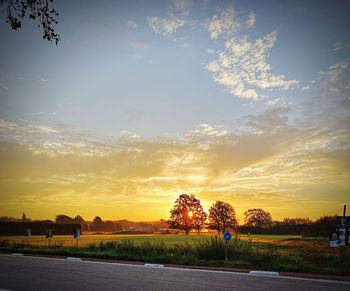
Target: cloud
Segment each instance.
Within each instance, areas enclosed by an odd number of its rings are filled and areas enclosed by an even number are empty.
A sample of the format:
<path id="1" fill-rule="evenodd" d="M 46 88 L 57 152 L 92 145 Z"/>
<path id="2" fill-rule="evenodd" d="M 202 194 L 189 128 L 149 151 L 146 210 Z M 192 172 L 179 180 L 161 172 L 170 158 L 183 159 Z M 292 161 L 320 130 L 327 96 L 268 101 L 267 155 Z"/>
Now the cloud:
<path id="1" fill-rule="evenodd" d="M 307 199 L 312 199 L 314 207 L 319 209 L 317 215 L 329 210 L 334 201 L 343 201 L 344 190 L 349 187 L 350 176 L 349 161 L 350 155 L 349 114 L 343 115 L 338 111 L 322 110 L 323 114 L 318 118 L 330 118 L 334 122 L 326 127 L 319 122 L 312 123 L 305 121 L 298 123 L 290 119 L 294 109 L 289 102 L 276 104 L 263 113 L 246 116 L 241 131 L 237 132 L 222 124 L 216 125 L 205 123 L 199 124 L 182 136 L 146 139 L 126 131 L 114 138 L 93 136 L 61 126 L 30 125 L 1 120 L 0 159 L 0 185 L 3 192 L 0 208 L 25 209 L 35 201 L 37 209 L 51 208 L 53 214 L 63 203 L 66 210 L 71 204 L 74 209 L 89 208 L 91 217 L 100 211 L 106 216 L 106 200 L 112 208 L 118 207 L 120 215 L 130 219 L 130 203 L 141 212 L 151 202 L 158 207 L 160 212 L 150 212 L 157 218 L 168 215 L 169 206 L 179 193 L 195 193 L 207 206 L 216 199 L 223 199 L 237 206 L 242 212 L 252 204 L 262 207 L 276 207 L 274 214 L 283 213 L 287 204 L 297 204 L 293 211 L 307 206 Z M 332 198 L 323 193 L 321 188 L 332 190 Z M 320 104 L 319 100 L 312 103 L 313 109 Z M 334 115 L 326 117 L 325 112 Z"/>
<path id="2" fill-rule="evenodd" d="M 347 43 L 338 42 L 334 43 L 333 47 L 333 51 L 339 51 L 345 49 L 349 49 L 350 47 L 350 43 Z"/>
<path id="3" fill-rule="evenodd" d="M 136 29 L 138 27 L 137 23 L 132 20 L 128 20 L 127 24 L 128 26 L 129 27 L 133 29 Z"/>
<path id="4" fill-rule="evenodd" d="M 165 36 L 170 36 L 175 33 L 177 29 L 185 25 L 186 24 L 186 20 L 180 18 L 175 16 L 171 16 L 167 18 L 146 16 L 148 17 L 146 17 L 149 27 L 150 26 L 153 31 L 157 34 L 161 34 Z"/>
<path id="5" fill-rule="evenodd" d="M 270 100 L 266 103 L 269 105 L 275 106 L 273 105 L 275 105 L 282 99 L 280 98 L 276 98 L 272 100 Z"/>
<path id="6" fill-rule="evenodd" d="M 5 84 L 1 83 L 0 82 L 0 87 L 5 90 L 8 90 L 8 88 Z"/>
<path id="7" fill-rule="evenodd" d="M 215 52 L 215 50 L 213 49 L 209 49 L 211 48 L 207 49 L 207 53 L 212 54 L 216 53 Z"/>
<path id="8" fill-rule="evenodd" d="M 36 82 L 40 84 L 44 84 L 48 82 L 48 80 L 40 76 L 39 75 L 36 79 Z"/>
<path id="9" fill-rule="evenodd" d="M 245 23 L 247 28 L 251 28 L 254 27 L 254 26 L 256 22 L 256 16 L 254 12 L 250 12 L 246 21 L 246 23 Z"/>
<path id="10" fill-rule="evenodd" d="M 208 31 L 212 39 L 218 39 L 218 37 L 222 36 L 226 38 L 231 36 L 235 34 L 241 27 L 241 25 L 236 15 L 235 9 L 232 7 L 230 7 L 226 9 L 221 11 L 220 15 L 214 15 L 211 20 L 208 27 Z"/>
<path id="11" fill-rule="evenodd" d="M 218 52 L 218 59 L 208 64 L 207 69 L 213 74 L 213 78 L 215 82 L 225 87 L 227 91 L 233 95 L 241 98 L 257 100 L 262 98 L 262 95 L 258 93 L 258 89 L 274 89 L 274 88 L 286 90 L 299 83 L 297 80 L 286 80 L 284 75 L 275 75 L 271 73 L 271 65 L 267 63 L 267 59 L 269 51 L 274 45 L 277 39 L 277 32 L 273 32 L 252 42 L 246 36 L 239 39 L 233 38 L 225 42 L 225 51 Z"/>
<path id="12" fill-rule="evenodd" d="M 330 76 L 332 81 L 336 81 L 336 80 L 340 79 L 341 75 L 348 69 L 349 65 L 349 61 L 348 60 L 344 60 L 342 61 L 337 63 L 329 67 L 327 74 Z"/>
<path id="13" fill-rule="evenodd" d="M 12 132 L 16 132 L 19 134 L 26 134 L 26 133 L 30 134 L 35 133 L 48 134 L 55 133 L 59 133 L 59 131 L 54 129 L 51 127 L 44 125 L 34 125 L 22 123 L 23 124 L 8 121 L 0 119 L 0 135 L 1 133 Z"/>
<path id="14" fill-rule="evenodd" d="M 191 0 L 175 0 L 171 2 L 173 2 L 173 3 L 172 7 L 176 10 L 183 11 L 189 10 L 187 9 L 193 4 Z"/>
<path id="15" fill-rule="evenodd" d="M 287 125 L 289 120 L 288 115 L 292 112 L 292 108 L 291 104 L 287 102 L 283 102 L 283 103 L 270 109 L 259 115 L 255 116 L 248 116 L 248 120 L 246 123 L 247 126 L 254 130 L 252 131 L 260 134 L 265 132 L 274 133 L 279 130 L 284 129 Z"/>
<path id="16" fill-rule="evenodd" d="M 4 132 L 12 131 L 17 130 L 21 127 L 18 124 L 1 119 L 0 120 L 0 134 Z"/>

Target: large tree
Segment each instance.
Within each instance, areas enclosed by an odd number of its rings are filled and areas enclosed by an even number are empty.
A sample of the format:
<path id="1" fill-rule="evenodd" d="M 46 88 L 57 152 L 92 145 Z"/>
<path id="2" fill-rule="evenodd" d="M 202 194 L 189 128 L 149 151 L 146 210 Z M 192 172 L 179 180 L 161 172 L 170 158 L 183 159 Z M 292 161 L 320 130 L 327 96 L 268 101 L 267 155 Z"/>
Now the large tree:
<path id="1" fill-rule="evenodd" d="M 269 212 L 259 208 L 257 209 L 253 208 L 255 209 L 249 209 L 244 213 L 245 217 L 244 219 L 245 223 L 245 225 L 250 226 L 257 227 L 261 227 L 266 226 L 272 223 L 272 218 L 270 213 Z"/>
<path id="2" fill-rule="evenodd" d="M 20 29 L 22 25 L 22 20 L 28 15 L 30 20 L 31 19 L 38 22 L 37 24 L 38 28 L 42 27 L 43 38 L 51 42 L 55 42 L 57 46 L 57 44 L 60 40 L 60 35 L 54 31 L 53 25 L 58 23 L 57 18 L 59 15 L 57 11 L 54 8 L 50 7 L 50 3 L 53 0 L 0 0 L 0 4 L 1 8 L 6 14 L 6 21 L 11 27 L 14 30 Z"/>
<path id="3" fill-rule="evenodd" d="M 209 210 L 209 227 L 218 231 L 218 235 L 220 232 L 224 233 L 227 228 L 235 228 L 237 225 L 237 221 L 234 208 L 228 203 L 221 201 L 215 201 L 217 202 L 213 203 Z"/>
<path id="4" fill-rule="evenodd" d="M 169 227 L 177 229 L 185 230 L 186 234 L 187 235 L 191 229 L 196 229 L 198 232 L 203 227 L 206 219 L 206 214 L 204 211 L 199 199 L 195 198 L 195 195 L 181 194 L 177 199 L 173 207 L 170 212 L 171 216 L 169 222 Z"/>

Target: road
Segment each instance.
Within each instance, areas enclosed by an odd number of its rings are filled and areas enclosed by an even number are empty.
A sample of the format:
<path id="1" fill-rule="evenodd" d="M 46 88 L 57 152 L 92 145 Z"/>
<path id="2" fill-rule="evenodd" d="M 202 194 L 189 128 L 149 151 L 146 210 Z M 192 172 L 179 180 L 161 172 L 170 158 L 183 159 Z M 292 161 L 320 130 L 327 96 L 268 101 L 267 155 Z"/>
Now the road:
<path id="1" fill-rule="evenodd" d="M 274 291 L 291 290 L 316 290 L 320 291 L 325 290 L 350 290 L 350 283 L 333 281 L 295 278 L 291 278 L 279 276 L 271 277 L 229 272 L 186 269 L 164 267 L 160 268 L 137 265 L 89 261 L 84 261 L 38 257 L 6 255 L 0 255 L 0 290 L 48 290 L 52 291 L 59 290 L 164 290 L 168 291 L 175 290 L 266 290 Z"/>

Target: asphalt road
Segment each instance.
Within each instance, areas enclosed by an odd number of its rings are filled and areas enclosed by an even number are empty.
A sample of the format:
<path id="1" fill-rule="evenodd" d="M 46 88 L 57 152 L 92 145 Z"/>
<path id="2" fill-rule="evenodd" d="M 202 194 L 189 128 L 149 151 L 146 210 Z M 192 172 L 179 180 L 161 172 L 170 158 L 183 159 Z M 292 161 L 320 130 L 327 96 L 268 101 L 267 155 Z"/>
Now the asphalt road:
<path id="1" fill-rule="evenodd" d="M 82 261 L 37 257 L 5 255 L 0 255 L 0 290 L 108 290 L 189 290 L 262 290 L 277 291 L 288 290 L 315 290 L 319 291 L 324 290 L 350 290 L 350 283 L 334 281 L 279 277 L 270 277 L 219 271 L 196 270 L 164 267 L 162 268 L 148 267 L 141 265 L 134 265 L 102 262 Z"/>

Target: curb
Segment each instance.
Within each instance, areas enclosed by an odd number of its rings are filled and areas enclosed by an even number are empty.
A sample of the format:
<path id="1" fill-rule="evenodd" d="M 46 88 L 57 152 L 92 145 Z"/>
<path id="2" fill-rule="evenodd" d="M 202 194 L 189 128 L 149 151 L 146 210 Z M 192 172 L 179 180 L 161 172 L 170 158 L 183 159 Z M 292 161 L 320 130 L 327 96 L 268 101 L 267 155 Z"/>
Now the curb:
<path id="1" fill-rule="evenodd" d="M 253 270 L 248 273 L 252 275 L 263 276 L 279 276 L 279 273 L 274 271 L 259 271 Z"/>

